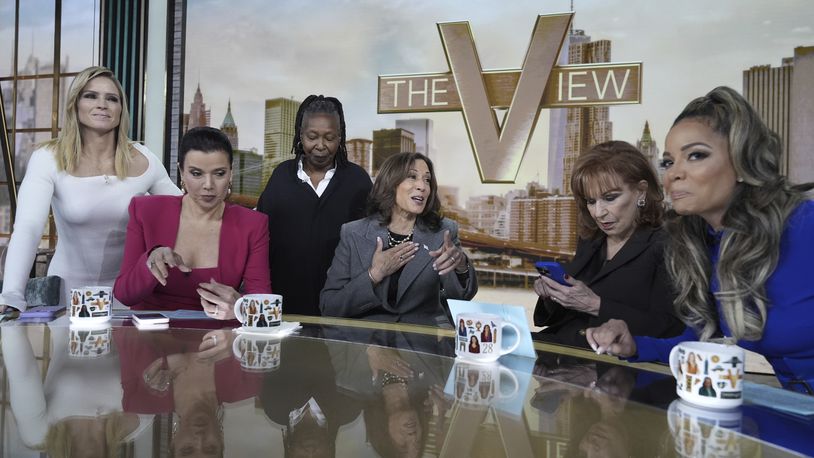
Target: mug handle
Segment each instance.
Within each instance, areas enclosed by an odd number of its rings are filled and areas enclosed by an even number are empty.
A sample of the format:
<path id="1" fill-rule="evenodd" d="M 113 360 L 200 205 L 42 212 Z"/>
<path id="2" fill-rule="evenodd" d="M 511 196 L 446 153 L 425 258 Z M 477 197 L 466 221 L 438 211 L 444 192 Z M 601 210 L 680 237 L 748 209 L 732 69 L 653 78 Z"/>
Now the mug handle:
<path id="1" fill-rule="evenodd" d="M 668 358 L 669 366 L 673 376 L 677 380 L 679 380 L 678 367 L 679 369 L 678 353 L 679 345 L 681 344 L 676 344 L 671 350 Z"/>
<path id="2" fill-rule="evenodd" d="M 519 383 L 517 378 L 514 374 L 513 371 L 504 366 L 500 366 L 499 371 L 501 374 L 505 373 L 509 375 L 509 377 L 512 381 L 513 389 L 510 394 L 505 395 L 501 392 L 497 393 L 497 396 L 502 399 L 508 399 L 514 397 L 517 393 L 519 389 Z"/>
<path id="3" fill-rule="evenodd" d="M 239 349 L 239 341 L 244 337 L 242 334 L 238 334 L 234 340 L 232 346 L 232 351 L 234 356 L 240 360 L 241 356 Z"/>
<path id="4" fill-rule="evenodd" d="M 244 322 L 245 324 L 246 319 L 241 312 L 241 308 L 243 300 L 242 296 L 235 302 L 234 307 L 234 313 L 237 320 L 243 324 Z"/>
<path id="5" fill-rule="evenodd" d="M 511 327 L 514 331 L 517 336 L 517 339 L 514 344 L 509 349 L 500 348 L 500 355 L 510 354 L 517 349 L 520 343 L 521 337 L 520 332 L 517 326 L 510 322 L 504 321 L 501 326 L 501 333 L 503 335 L 503 330 L 507 327 Z M 501 336 L 501 341 L 503 338 L 501 334 Z"/>

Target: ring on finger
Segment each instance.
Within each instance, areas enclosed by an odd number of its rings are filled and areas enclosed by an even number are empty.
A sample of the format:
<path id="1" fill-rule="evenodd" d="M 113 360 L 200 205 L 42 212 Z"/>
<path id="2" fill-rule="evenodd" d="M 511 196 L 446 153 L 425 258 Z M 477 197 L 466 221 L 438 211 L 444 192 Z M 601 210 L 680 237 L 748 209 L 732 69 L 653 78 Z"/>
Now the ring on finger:
<path id="1" fill-rule="evenodd" d="M 399 255 L 399 260 L 402 261 L 403 261 L 404 258 L 403 255 Z"/>

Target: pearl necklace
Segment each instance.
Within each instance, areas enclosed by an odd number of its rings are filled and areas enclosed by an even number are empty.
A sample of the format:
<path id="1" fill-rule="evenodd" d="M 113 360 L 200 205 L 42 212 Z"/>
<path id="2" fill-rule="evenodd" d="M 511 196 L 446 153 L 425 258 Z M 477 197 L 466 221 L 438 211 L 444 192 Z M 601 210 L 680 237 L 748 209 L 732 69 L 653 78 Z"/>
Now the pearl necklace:
<path id="1" fill-rule="evenodd" d="M 414 228 L 413 228 L 408 235 L 405 236 L 400 234 L 396 234 L 392 232 L 392 231 L 388 229 L 388 247 L 392 248 L 405 242 L 412 241 Z"/>

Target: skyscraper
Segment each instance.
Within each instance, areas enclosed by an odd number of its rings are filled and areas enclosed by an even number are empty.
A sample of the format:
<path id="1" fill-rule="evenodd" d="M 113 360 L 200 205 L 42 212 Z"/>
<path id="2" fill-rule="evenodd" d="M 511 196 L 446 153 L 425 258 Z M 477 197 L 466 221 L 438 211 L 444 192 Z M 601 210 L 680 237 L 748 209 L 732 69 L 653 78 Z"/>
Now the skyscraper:
<path id="1" fill-rule="evenodd" d="M 646 120 L 641 139 L 637 141 L 636 146 L 650 162 L 653 165 L 654 169 L 659 176 L 661 175 L 659 166 L 660 156 L 660 151 L 655 140 L 652 137 L 650 130 L 649 122 Z"/>
<path id="2" fill-rule="evenodd" d="M 810 155 L 814 145 L 814 132 L 811 128 L 814 123 L 814 47 L 797 47 L 794 51 L 794 56 L 782 59 L 780 68 L 767 65 L 754 66 L 743 72 L 743 95 L 760 115 L 769 128 L 780 136 L 783 155 L 781 166 L 781 172 L 789 176 L 792 182 L 806 182 L 814 179 L 814 165 L 811 160 Z"/>
<path id="3" fill-rule="evenodd" d="M 359 138 L 347 139 L 346 144 L 348 160 L 360 166 L 370 175 L 372 175 L 372 149 L 373 141 L 368 139 Z"/>
<path id="4" fill-rule="evenodd" d="M 471 196 L 467 202 L 466 209 L 469 220 L 472 225 L 483 232 L 494 237 L 503 236 L 505 231 L 501 231 L 499 221 L 503 215 L 503 224 L 505 224 L 506 199 L 500 196 L 493 195 Z"/>
<path id="5" fill-rule="evenodd" d="M 237 150 L 239 148 L 238 143 L 238 129 L 232 115 L 231 108 L 231 101 L 229 100 L 227 107 L 227 112 L 223 121 L 220 127 L 220 129 L 228 138 L 233 149 L 233 150 Z"/>
<path id="6" fill-rule="evenodd" d="M 265 105 L 264 142 L 263 165 L 262 182 L 266 183 L 274 169 L 282 162 L 293 157 L 291 153 L 295 131 L 296 113 L 301 102 L 292 99 L 282 98 L 266 99 Z"/>
<path id="7" fill-rule="evenodd" d="M 263 159 L 262 155 L 258 154 L 255 148 L 251 150 L 244 150 L 234 149 L 232 169 L 233 167 L 232 193 L 245 196 L 254 197 L 259 197 L 260 193 L 265 182 L 261 182 L 261 177 L 263 166 Z"/>
<path id="8" fill-rule="evenodd" d="M 548 152 L 547 185 L 548 189 L 553 193 L 560 194 L 565 191 L 562 189 L 564 164 L 563 163 L 565 150 L 565 139 L 567 115 L 567 109 L 561 108 L 549 109 L 549 133 Z M 569 35 L 569 39 L 564 41 L 557 63 L 557 65 L 564 65 L 568 63 L 570 43 L 570 37 L 573 33 L 573 25 Z"/>
<path id="9" fill-rule="evenodd" d="M 404 119 L 396 120 L 395 127 L 403 129 L 414 133 L 415 151 L 429 157 L 434 149 L 433 136 L 433 122 L 431 119 L 422 118 L 418 119 Z"/>
<path id="10" fill-rule="evenodd" d="M 372 164 L 373 172 L 373 176 L 377 175 L 382 163 L 389 157 L 400 152 L 415 152 L 416 148 L 415 137 L 412 132 L 399 128 L 393 129 L 382 129 L 373 131 L 373 148 L 372 152 L 373 160 Z"/>
<path id="11" fill-rule="evenodd" d="M 609 107 L 591 107 L 567 108 L 565 147 L 563 162 L 563 173 L 562 190 L 564 194 L 571 194 L 570 180 L 572 167 L 581 153 L 595 144 L 612 140 L 612 124 L 609 120 Z M 569 64 L 581 64 L 609 62 L 611 58 L 611 41 L 605 40 L 591 41 L 590 36 L 585 35 L 584 30 L 577 29 L 569 35 Z M 549 183 L 550 188 L 554 187 L 554 183 Z"/>
<path id="12" fill-rule="evenodd" d="M 193 101 L 190 107 L 189 117 L 186 125 L 184 131 L 185 132 L 195 127 L 210 126 L 211 118 L 211 114 L 203 100 L 200 84 L 198 84 L 195 93 L 193 97 Z"/>

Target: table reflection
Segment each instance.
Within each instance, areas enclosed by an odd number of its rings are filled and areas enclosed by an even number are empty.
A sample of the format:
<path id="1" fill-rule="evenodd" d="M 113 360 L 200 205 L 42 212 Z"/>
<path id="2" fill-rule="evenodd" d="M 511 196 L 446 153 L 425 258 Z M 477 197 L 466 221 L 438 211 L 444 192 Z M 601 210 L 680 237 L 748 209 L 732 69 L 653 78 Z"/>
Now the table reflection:
<path id="1" fill-rule="evenodd" d="M 807 440 L 814 428 L 809 420 L 779 414 L 748 403 L 729 417 L 722 418 L 676 401 L 675 383 L 670 376 L 584 358 L 569 350 L 540 353 L 537 361 L 509 356 L 487 365 L 452 359 L 454 338 L 437 334 L 344 325 L 306 323 L 297 334 L 282 338 L 236 335 L 231 328 L 199 329 L 212 324 L 183 321 L 185 327 L 142 332 L 122 319 L 97 329 L 72 329 L 64 318 L 45 325 L 4 325 L 0 331 L 11 412 L 4 411 L 4 446 L 9 455 L 97 456 L 104 455 L 149 456 L 243 456 L 266 455 L 299 457 L 368 456 L 514 457 L 627 456 L 707 456 L 786 455 L 783 450 L 759 441 L 766 440 L 805 453 L 813 452 Z"/>

